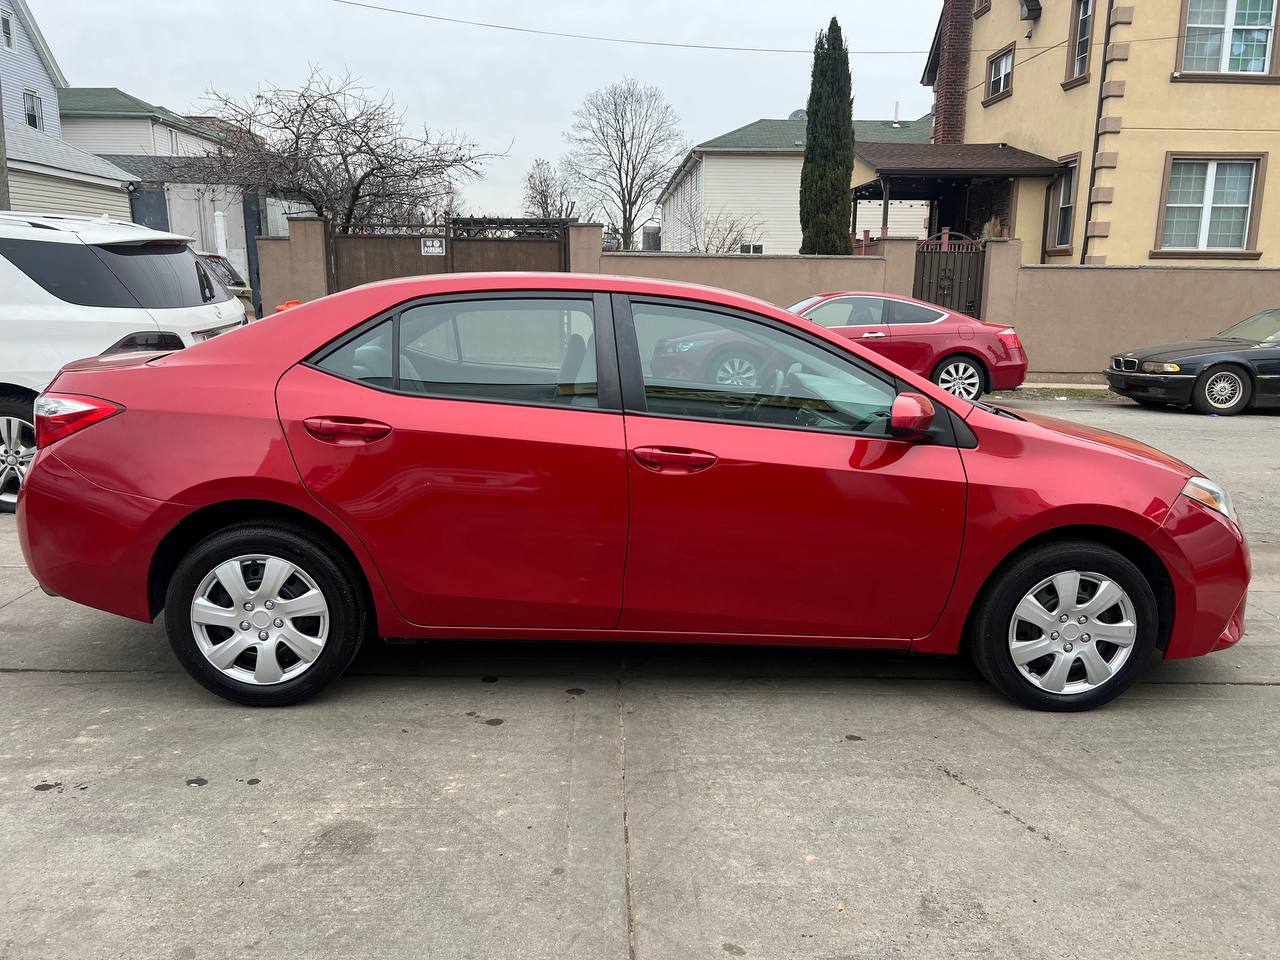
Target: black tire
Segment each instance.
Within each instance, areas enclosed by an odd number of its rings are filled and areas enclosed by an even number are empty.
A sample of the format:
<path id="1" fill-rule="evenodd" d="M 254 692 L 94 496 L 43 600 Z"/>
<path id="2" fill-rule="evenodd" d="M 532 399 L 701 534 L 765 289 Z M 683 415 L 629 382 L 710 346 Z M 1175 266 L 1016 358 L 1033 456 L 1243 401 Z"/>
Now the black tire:
<path id="1" fill-rule="evenodd" d="M 942 386 L 943 374 L 951 366 L 957 364 L 966 364 L 976 373 L 978 380 L 977 393 L 964 399 L 977 400 L 989 391 L 990 379 L 984 364 L 976 358 L 967 354 L 952 354 L 945 357 L 936 364 L 930 375 L 930 380 L 937 385 Z"/>
<path id="2" fill-rule="evenodd" d="M 34 445 L 34 435 L 28 433 L 28 427 L 32 432 L 34 428 L 33 397 L 10 394 L 0 394 L 0 419 L 9 420 L 20 420 L 26 425 L 23 430 L 25 440 Z M 4 445 L 4 433 L 0 430 L 0 473 L 4 478 L 0 485 L 0 514 L 16 512 L 16 495 L 22 481 L 12 472 L 13 466 L 7 462 L 10 455 L 16 455 L 16 451 L 9 451 Z"/>
<path id="3" fill-rule="evenodd" d="M 343 674 L 358 652 L 368 627 L 369 614 L 356 571 L 328 546 L 291 525 L 266 522 L 237 525 L 209 536 L 191 549 L 175 569 L 166 594 L 165 609 L 166 632 L 176 656 L 194 679 L 211 692 L 242 705 L 269 707 L 291 705 L 311 697 Z M 267 686 L 238 680 L 214 666 L 201 651 L 194 634 L 190 612 L 197 587 L 218 565 L 233 558 L 256 554 L 278 557 L 303 569 L 323 594 L 328 604 L 328 635 L 319 654 L 299 675 Z"/>
<path id="4" fill-rule="evenodd" d="M 1197 379 L 1192 395 L 1192 405 L 1197 412 L 1204 414 L 1215 414 L 1221 416 L 1235 415 L 1246 409 L 1251 399 L 1252 387 L 1250 376 L 1243 368 L 1230 364 L 1219 364 L 1208 369 Z M 1234 382 L 1236 393 L 1235 399 L 1225 406 L 1217 405 L 1222 402 L 1211 399 L 1210 394 L 1214 387 L 1223 382 L 1230 383 Z"/>
<path id="5" fill-rule="evenodd" d="M 1072 541 L 1035 546 L 1005 566 L 988 585 L 973 613 L 968 651 L 979 671 L 997 690 L 1021 704 L 1034 709 L 1063 712 L 1087 710 L 1106 703 L 1126 690 L 1140 675 L 1158 642 L 1158 614 L 1154 591 L 1141 570 L 1120 552 L 1099 543 L 1088 541 Z M 1133 605 L 1138 631 L 1128 658 L 1109 679 L 1090 690 L 1072 694 L 1047 692 L 1023 675 L 1014 663 L 1010 648 L 1009 635 L 1015 609 L 1029 591 L 1046 578 L 1068 570 L 1096 572 L 1112 580 L 1126 592 Z"/>

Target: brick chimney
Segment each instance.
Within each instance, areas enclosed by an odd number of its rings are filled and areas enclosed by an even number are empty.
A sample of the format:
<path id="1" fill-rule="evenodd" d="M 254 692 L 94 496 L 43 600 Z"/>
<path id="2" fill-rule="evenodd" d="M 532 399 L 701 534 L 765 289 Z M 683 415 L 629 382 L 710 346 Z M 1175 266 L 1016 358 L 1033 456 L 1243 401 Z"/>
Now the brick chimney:
<path id="1" fill-rule="evenodd" d="M 938 29 L 936 77 L 933 85 L 934 95 L 934 117 L 933 142 L 951 144 L 964 142 L 966 105 L 973 21 L 974 0 L 945 0 Z"/>

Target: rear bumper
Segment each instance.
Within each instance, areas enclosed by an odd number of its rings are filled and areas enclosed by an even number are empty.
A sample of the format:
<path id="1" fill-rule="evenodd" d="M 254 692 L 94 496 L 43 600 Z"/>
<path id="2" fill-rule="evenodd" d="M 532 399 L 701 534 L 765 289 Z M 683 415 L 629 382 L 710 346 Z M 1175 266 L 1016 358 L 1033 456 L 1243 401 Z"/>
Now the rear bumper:
<path id="1" fill-rule="evenodd" d="M 1012 360 L 1004 363 L 994 364 L 990 367 L 991 390 L 1008 390 L 1017 388 L 1024 383 L 1028 366 L 1025 357 L 1020 360 Z"/>
<path id="2" fill-rule="evenodd" d="M 1164 561 L 1172 580 L 1174 592 L 1173 624 L 1165 654 L 1167 659 L 1194 657 L 1233 646 L 1242 636 L 1248 584 L 1251 576 L 1251 563 L 1247 543 L 1239 528 L 1214 512 L 1185 497 L 1178 497 L 1169 511 L 1161 528 L 1152 536 L 1150 543 Z"/>
<path id="3" fill-rule="evenodd" d="M 73 470 L 48 450 L 40 451 L 23 485 L 17 513 L 19 541 L 27 565 L 43 590 L 88 606 L 144 622 L 152 621 L 149 593 L 150 560 L 163 534 L 174 525 L 189 508 L 105 489 Z"/>
<path id="4" fill-rule="evenodd" d="M 1130 398 L 1165 403 L 1185 405 L 1190 403 L 1196 377 L 1189 375 L 1166 375 L 1116 371 L 1108 368 L 1105 373 L 1111 391 Z"/>

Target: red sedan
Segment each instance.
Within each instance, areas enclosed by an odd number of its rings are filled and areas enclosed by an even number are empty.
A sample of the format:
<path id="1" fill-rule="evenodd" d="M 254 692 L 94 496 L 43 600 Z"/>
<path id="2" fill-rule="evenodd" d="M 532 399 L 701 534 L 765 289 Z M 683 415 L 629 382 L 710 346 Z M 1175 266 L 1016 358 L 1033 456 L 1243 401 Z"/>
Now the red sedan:
<path id="1" fill-rule="evenodd" d="M 1027 367 L 1027 357 L 1017 333 L 1007 326 L 992 324 L 922 301 L 879 293 L 844 292 L 815 295 L 790 306 L 788 310 L 871 348 L 965 400 L 976 400 L 989 391 L 1013 389 L 1024 383 Z"/>
<path id="2" fill-rule="evenodd" d="M 248 705 L 281 705 L 302 700 L 339 677 L 368 636 L 686 641 L 886 648 L 936 654 L 967 650 L 998 689 L 1030 707 L 1077 711 L 1109 700 L 1133 682 L 1149 659 L 1191 657 L 1233 645 L 1241 636 L 1250 557 L 1226 491 L 1185 464 L 1126 438 L 964 401 L 854 342 L 760 301 L 722 291 L 650 280 L 566 274 L 462 274 L 376 283 L 322 299 L 177 353 L 111 355 L 70 364 L 36 403 L 38 450 L 18 506 L 21 548 L 46 591 L 144 622 L 163 612 L 172 647 L 195 679 L 217 694 Z M 764 384 L 726 384 L 668 360 L 718 338 L 752 342 L 771 372 Z"/>

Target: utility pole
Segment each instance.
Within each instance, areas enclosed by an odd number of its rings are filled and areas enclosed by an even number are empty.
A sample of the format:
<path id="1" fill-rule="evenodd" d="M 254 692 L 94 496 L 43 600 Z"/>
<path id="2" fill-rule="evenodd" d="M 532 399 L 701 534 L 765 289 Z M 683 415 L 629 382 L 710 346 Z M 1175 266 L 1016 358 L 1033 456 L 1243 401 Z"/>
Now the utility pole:
<path id="1" fill-rule="evenodd" d="M 0 211 L 6 211 L 10 209 L 10 201 L 7 156 L 4 126 L 3 107 L 3 96 L 2 89 L 0 89 Z"/>

